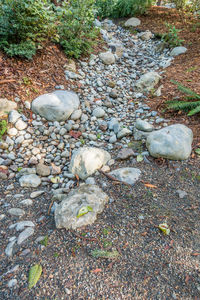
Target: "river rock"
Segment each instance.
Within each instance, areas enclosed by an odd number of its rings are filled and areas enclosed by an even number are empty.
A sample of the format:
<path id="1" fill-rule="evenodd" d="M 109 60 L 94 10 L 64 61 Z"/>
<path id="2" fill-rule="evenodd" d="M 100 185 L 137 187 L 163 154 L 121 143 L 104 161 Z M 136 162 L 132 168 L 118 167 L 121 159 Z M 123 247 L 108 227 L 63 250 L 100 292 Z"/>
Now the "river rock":
<path id="1" fill-rule="evenodd" d="M 103 52 L 105 53 L 100 53 L 99 56 L 103 63 L 107 65 L 114 64 L 115 62 L 115 58 L 114 54 L 113 54 L 110 52 Z"/>
<path id="2" fill-rule="evenodd" d="M 8 113 L 13 110 L 15 110 L 17 108 L 17 104 L 15 102 L 7 100 L 6 98 L 0 98 L 0 117 Z"/>
<path id="3" fill-rule="evenodd" d="M 38 178 L 38 176 L 34 174 L 29 174 L 31 175 L 25 175 L 20 178 L 19 181 L 21 187 L 37 187 L 41 184 L 41 180 L 39 176 Z"/>
<path id="4" fill-rule="evenodd" d="M 94 223 L 97 218 L 97 214 L 102 212 L 106 203 L 108 202 L 109 198 L 97 185 L 92 185 L 84 184 L 77 189 L 70 192 L 68 195 L 64 194 L 62 196 L 62 202 L 56 206 L 55 211 L 55 219 L 56 227 L 59 228 L 74 229 Z M 87 212 L 87 213 L 79 217 L 76 216 L 79 214 L 81 208 L 85 208 L 90 207 L 92 211 Z"/>
<path id="5" fill-rule="evenodd" d="M 8 122 L 13 124 L 17 123 L 16 122 L 21 116 L 18 112 L 17 110 L 14 110 L 10 111 L 10 112 L 8 116 Z"/>
<path id="6" fill-rule="evenodd" d="M 187 50 L 187 48 L 180 46 L 178 47 L 173 48 L 170 54 L 172 56 L 177 56 L 181 54 L 184 54 Z"/>
<path id="7" fill-rule="evenodd" d="M 168 126 L 157 131 L 151 132 L 147 138 L 146 145 L 150 153 L 154 157 L 161 157 L 174 160 L 184 160 L 190 157 L 192 148 L 193 134 L 191 129 L 184 125 L 180 124 L 176 124 L 174 125 Z"/>
<path id="8" fill-rule="evenodd" d="M 136 127 L 137 129 L 142 131 L 149 132 L 153 131 L 154 128 L 153 125 L 152 125 L 146 121 L 143 120 L 138 118 L 136 121 Z"/>
<path id="9" fill-rule="evenodd" d="M 38 114 L 42 117 L 49 121 L 63 121 L 67 120 L 74 111 L 78 109 L 80 102 L 78 97 L 76 93 L 75 93 L 71 91 L 60 90 L 56 91 L 52 92 L 54 93 L 45 94 L 38 97 L 32 102 L 32 109 L 34 113 Z"/>
<path id="10" fill-rule="evenodd" d="M 141 76 L 139 80 L 136 82 L 135 86 L 138 91 L 144 92 L 148 92 L 152 90 L 158 83 L 161 78 L 161 77 L 158 73 L 153 71 L 154 72 L 149 72 Z"/>
<path id="11" fill-rule="evenodd" d="M 136 27 L 140 25 L 141 23 L 141 21 L 137 18 L 133 17 L 129 19 L 125 22 L 124 26 L 127 27 Z"/>
<path id="12" fill-rule="evenodd" d="M 69 168 L 69 171 L 75 175 L 76 173 L 81 179 L 85 179 L 91 175 L 97 170 L 99 169 L 108 162 L 111 158 L 110 154 L 107 151 L 93 147 L 84 147 L 79 149 L 73 154 Z"/>
<path id="13" fill-rule="evenodd" d="M 124 168 L 120 168 L 113 171 L 108 174 L 112 176 L 115 178 L 120 181 L 125 182 L 128 184 L 133 185 L 139 178 L 141 174 L 141 171 L 137 168 L 126 167 Z"/>

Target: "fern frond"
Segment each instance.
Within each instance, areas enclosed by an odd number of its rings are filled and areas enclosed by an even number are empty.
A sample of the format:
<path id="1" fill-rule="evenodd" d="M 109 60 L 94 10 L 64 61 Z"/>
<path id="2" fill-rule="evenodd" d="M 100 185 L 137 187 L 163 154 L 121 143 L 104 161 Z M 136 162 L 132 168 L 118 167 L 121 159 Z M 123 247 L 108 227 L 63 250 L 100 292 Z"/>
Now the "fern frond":
<path id="1" fill-rule="evenodd" d="M 196 98 L 200 99 L 200 96 L 194 92 L 190 89 L 184 86 L 178 82 L 173 80 L 170 81 L 175 84 L 176 84 L 179 90 L 184 93 Z"/>
<path id="2" fill-rule="evenodd" d="M 195 96 L 197 97 L 189 96 L 185 98 L 188 100 L 200 100 L 200 95 Z"/>
<path id="3" fill-rule="evenodd" d="M 193 108 L 195 108 L 198 104 L 198 102 L 193 102 L 177 101 L 168 101 L 167 103 L 168 105 L 169 103 L 168 108 L 176 110 L 184 110 L 188 111 Z"/>
<path id="4" fill-rule="evenodd" d="M 191 110 L 188 114 L 188 116 L 193 116 L 195 114 L 200 112 L 200 102 L 199 105 L 195 108 Z"/>

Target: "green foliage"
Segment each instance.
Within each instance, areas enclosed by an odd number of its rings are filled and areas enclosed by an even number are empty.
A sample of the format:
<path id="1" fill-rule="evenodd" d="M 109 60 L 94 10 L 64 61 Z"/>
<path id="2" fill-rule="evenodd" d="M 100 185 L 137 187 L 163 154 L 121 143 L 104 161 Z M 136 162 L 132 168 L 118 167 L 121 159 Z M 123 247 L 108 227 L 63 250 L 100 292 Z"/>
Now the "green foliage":
<path id="1" fill-rule="evenodd" d="M 40 244 L 46 247 L 48 243 L 48 236 L 46 235 L 43 240 L 40 241 Z"/>
<path id="2" fill-rule="evenodd" d="M 94 0 L 71 0 L 70 4 L 64 1 L 61 7 L 58 8 L 57 13 L 60 19 L 60 23 L 58 27 L 58 37 L 59 35 L 58 41 L 61 45 L 63 47 L 64 51 L 68 56 L 72 57 L 79 58 L 81 54 L 85 54 L 91 52 L 93 44 L 98 32 L 94 27 L 93 23 L 94 21 Z"/>
<path id="3" fill-rule="evenodd" d="M 97 9 L 97 14 L 100 18 L 107 17 L 121 17 L 132 16 L 136 14 L 144 14 L 148 7 L 150 7 L 153 2 L 156 2 L 152 0 L 98 0 L 95 2 Z"/>
<path id="4" fill-rule="evenodd" d="M 52 7 L 49 0 L 0 0 L 0 49 L 2 49 L 10 56 L 18 56 L 25 57 L 29 59 L 36 53 L 37 47 L 42 42 L 52 36 L 55 32 L 55 20 Z"/>
<path id="5" fill-rule="evenodd" d="M 179 38 L 178 33 L 182 30 L 176 29 L 176 27 L 171 24 L 167 23 L 166 24 L 167 29 L 168 27 L 168 32 L 167 32 L 163 34 L 161 39 L 164 43 L 168 45 L 169 48 L 173 48 L 179 46 L 181 46 L 184 41 Z"/>
<path id="6" fill-rule="evenodd" d="M 110 259 L 114 259 L 118 257 L 119 257 L 119 252 L 117 250 L 109 251 L 97 249 L 95 251 L 94 249 L 91 253 L 92 256 L 96 258 L 103 258 Z"/>
<path id="7" fill-rule="evenodd" d="M 200 112 L 200 95 L 197 94 L 190 89 L 173 80 L 172 81 L 173 83 L 177 85 L 179 90 L 184 93 L 190 96 L 186 97 L 187 100 L 198 100 L 196 101 L 176 101 L 178 100 L 169 101 L 167 102 L 168 106 L 169 109 L 178 110 L 180 110 L 188 112 L 188 116 L 191 116 Z"/>
<path id="8" fill-rule="evenodd" d="M 30 289 L 34 286 L 35 286 L 40 277 L 42 273 L 42 269 L 41 265 L 37 264 L 33 266 L 32 266 L 29 271 L 28 284 L 29 289 Z"/>
<path id="9" fill-rule="evenodd" d="M 0 123 L 0 140 L 1 140 L 3 135 L 7 132 L 7 121 L 5 120 L 1 120 Z"/>

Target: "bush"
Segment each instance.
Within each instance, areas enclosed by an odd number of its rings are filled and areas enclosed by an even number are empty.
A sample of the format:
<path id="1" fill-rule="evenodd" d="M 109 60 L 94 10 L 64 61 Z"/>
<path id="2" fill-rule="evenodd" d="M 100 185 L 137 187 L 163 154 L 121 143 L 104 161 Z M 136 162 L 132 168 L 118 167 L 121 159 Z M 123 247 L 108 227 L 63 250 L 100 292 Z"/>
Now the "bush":
<path id="1" fill-rule="evenodd" d="M 179 46 L 181 46 L 184 41 L 179 38 L 178 34 L 181 30 L 180 29 L 176 29 L 176 27 L 171 24 L 167 23 L 165 24 L 169 31 L 163 34 L 162 35 L 162 40 L 169 48 L 173 48 Z"/>
<path id="2" fill-rule="evenodd" d="M 53 11 L 53 7 L 48 0 L 0 0 L 0 48 L 4 50 L 9 56 L 18 56 L 25 57 L 29 59 L 36 53 L 37 46 L 55 34 L 55 15 Z"/>
<path id="3" fill-rule="evenodd" d="M 95 3 L 97 16 L 101 18 L 101 19 L 105 17 L 110 17 L 114 15 L 115 8 L 116 4 L 118 1 L 119 0 L 96 0 Z"/>
<path id="4" fill-rule="evenodd" d="M 97 29 L 95 29 L 93 24 L 94 20 L 94 0 L 72 0 L 69 4 L 65 2 L 62 3 L 62 6 L 57 9 L 57 13 L 60 19 L 58 30 L 58 37 L 59 35 L 58 41 L 63 48 L 66 55 L 77 58 L 82 54 L 88 53 L 92 50 L 92 46 L 97 35 Z"/>

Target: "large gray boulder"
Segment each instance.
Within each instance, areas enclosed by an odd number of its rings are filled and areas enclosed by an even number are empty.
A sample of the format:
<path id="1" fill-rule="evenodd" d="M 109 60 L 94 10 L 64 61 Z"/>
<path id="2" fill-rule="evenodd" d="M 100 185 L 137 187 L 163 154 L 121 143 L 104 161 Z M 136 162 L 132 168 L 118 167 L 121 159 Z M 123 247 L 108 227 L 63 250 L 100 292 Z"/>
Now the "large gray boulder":
<path id="1" fill-rule="evenodd" d="M 141 23 L 140 19 L 133 17 L 129 19 L 125 22 L 124 26 L 127 27 L 136 27 L 140 25 Z"/>
<path id="2" fill-rule="evenodd" d="M 17 108 L 17 104 L 15 102 L 7 100 L 6 98 L 0 98 L 0 117 L 8 113 L 13 110 L 15 110 Z"/>
<path id="3" fill-rule="evenodd" d="M 70 163 L 69 170 L 69 171 L 75 175 L 76 173 L 81 179 L 85 179 L 94 173 L 95 173 L 95 171 L 99 169 L 108 162 L 111 158 L 110 154 L 107 151 L 93 147 L 85 147 L 78 149 L 73 155 Z"/>
<path id="4" fill-rule="evenodd" d="M 149 134 L 147 138 L 146 145 L 150 154 L 154 157 L 161 157 L 174 160 L 185 160 L 191 155 L 193 135 L 192 130 L 184 125 L 180 124 L 175 124 L 177 125 L 172 125 L 153 132 Z"/>
<path id="5" fill-rule="evenodd" d="M 56 227 L 59 228 L 74 229 L 94 223 L 97 218 L 97 214 L 102 212 L 106 203 L 108 202 L 109 198 L 99 187 L 95 185 L 83 184 L 77 189 L 72 191 L 67 195 L 65 194 L 54 196 L 54 201 L 57 198 L 62 200 L 61 203 L 56 206 L 54 215 L 55 219 Z M 79 210 L 85 210 L 85 214 L 81 215 Z"/>
<path id="6" fill-rule="evenodd" d="M 141 76 L 139 80 L 136 82 L 135 86 L 138 91 L 145 92 L 150 92 L 158 83 L 161 78 L 161 77 L 158 73 L 153 71 L 154 72 L 149 72 Z"/>
<path id="7" fill-rule="evenodd" d="M 63 121 L 67 120 L 74 111 L 78 109 L 80 102 L 78 97 L 76 93 L 69 91 L 61 90 L 57 90 L 59 91 L 54 91 L 53 93 L 45 94 L 38 97 L 32 102 L 32 111 L 37 114 L 49 121 Z"/>

